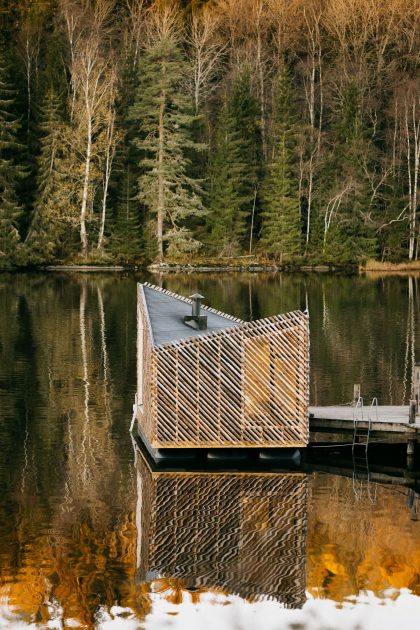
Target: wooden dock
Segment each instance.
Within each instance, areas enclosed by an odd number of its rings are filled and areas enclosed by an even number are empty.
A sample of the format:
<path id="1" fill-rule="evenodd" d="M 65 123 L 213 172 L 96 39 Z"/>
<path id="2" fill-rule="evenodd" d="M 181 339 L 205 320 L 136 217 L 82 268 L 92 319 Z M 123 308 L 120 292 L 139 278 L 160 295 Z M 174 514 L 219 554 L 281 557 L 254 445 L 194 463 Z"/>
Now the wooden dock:
<path id="1" fill-rule="evenodd" d="M 356 408 L 350 405 L 343 406 L 309 407 L 311 443 L 325 441 L 338 442 L 347 442 L 354 432 L 354 422 L 356 417 L 358 429 L 366 431 L 370 429 L 369 439 L 376 442 L 381 440 L 385 442 L 404 443 L 412 440 L 417 442 L 420 436 L 420 416 L 416 415 L 414 424 L 409 422 L 409 406 L 384 406 L 372 407 Z"/>

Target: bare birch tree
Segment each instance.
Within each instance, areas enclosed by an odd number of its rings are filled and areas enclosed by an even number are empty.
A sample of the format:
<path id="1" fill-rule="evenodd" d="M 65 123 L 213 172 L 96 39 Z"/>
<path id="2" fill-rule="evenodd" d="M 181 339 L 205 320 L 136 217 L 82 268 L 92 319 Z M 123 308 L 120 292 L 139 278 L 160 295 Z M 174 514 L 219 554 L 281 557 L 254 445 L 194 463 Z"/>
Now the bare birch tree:
<path id="1" fill-rule="evenodd" d="M 83 165 L 82 187 L 79 213 L 81 252 L 83 256 L 87 256 L 89 247 L 86 223 L 89 202 L 92 203 L 96 183 L 93 177 L 93 162 L 98 156 L 100 131 L 109 123 L 109 95 L 113 93 L 116 76 L 109 48 L 110 38 L 110 27 L 109 23 L 114 7 L 114 0 L 100 0 L 96 2 L 81 0 L 74 2 L 63 0 L 62 5 L 63 16 L 69 38 L 71 82 L 73 91 L 72 100 L 73 123 L 77 158 Z M 110 129 L 114 129 L 113 124 Z"/>
<path id="2" fill-rule="evenodd" d="M 307 157 L 304 169 L 306 184 L 306 198 L 307 206 L 305 236 L 305 252 L 308 251 L 312 222 L 312 213 L 314 190 L 314 180 L 317 167 L 320 160 L 324 103 L 323 88 L 322 59 L 322 49 L 320 25 L 322 14 L 321 10 L 310 6 L 308 10 L 304 6 L 303 13 L 305 29 L 305 51 L 306 61 L 302 66 L 302 72 L 306 106 L 309 124 L 309 133 L 307 139 Z"/>
<path id="3" fill-rule="evenodd" d="M 111 89 L 109 96 L 108 109 L 106 120 L 106 125 L 103 134 L 104 138 L 103 143 L 103 169 L 102 167 L 103 179 L 102 195 L 101 208 L 100 225 L 97 246 L 98 251 L 102 248 L 103 244 L 107 211 L 107 201 L 109 185 L 117 143 L 122 135 L 116 131 L 115 124 L 116 114 L 115 109 L 114 94 Z"/>
<path id="4" fill-rule="evenodd" d="M 194 102 L 195 111 L 197 115 L 202 100 L 208 97 L 217 86 L 219 82 L 214 78 L 219 75 L 224 53 L 227 47 L 221 36 L 220 29 L 221 18 L 219 13 L 207 6 L 192 9 L 186 39 L 189 50 L 189 56 L 193 67 L 192 78 L 192 91 Z"/>
<path id="5" fill-rule="evenodd" d="M 128 50 L 131 55 L 134 68 L 136 68 L 139 60 L 140 53 L 144 43 L 146 20 L 146 4 L 145 0 L 126 0 L 127 11 L 128 15 L 127 25 L 128 39 L 127 46 Z"/>
<path id="6" fill-rule="evenodd" d="M 24 65 L 25 73 L 27 98 L 26 125 L 27 134 L 29 137 L 30 131 L 30 125 L 33 100 L 33 86 L 34 78 L 37 74 L 42 32 L 42 25 L 39 17 L 30 15 L 27 15 L 18 35 L 18 49 Z"/>
<path id="7" fill-rule="evenodd" d="M 419 249 L 420 226 L 418 216 L 418 198 L 419 174 L 420 152 L 420 97 L 415 93 L 407 95 L 404 105 L 404 129 L 406 145 L 406 159 L 408 190 L 409 224 L 409 251 L 408 256 L 410 261 L 418 259 Z"/>
<path id="8" fill-rule="evenodd" d="M 394 117 L 394 130 L 392 136 L 392 156 L 390 170 L 403 178 L 407 203 L 397 219 L 393 218 L 392 222 L 403 220 L 407 221 L 408 231 L 408 257 L 410 261 L 418 259 L 420 246 L 419 193 L 420 147 L 420 95 L 418 86 L 416 82 L 412 81 L 399 86 L 394 97 L 394 104 L 391 110 Z"/>

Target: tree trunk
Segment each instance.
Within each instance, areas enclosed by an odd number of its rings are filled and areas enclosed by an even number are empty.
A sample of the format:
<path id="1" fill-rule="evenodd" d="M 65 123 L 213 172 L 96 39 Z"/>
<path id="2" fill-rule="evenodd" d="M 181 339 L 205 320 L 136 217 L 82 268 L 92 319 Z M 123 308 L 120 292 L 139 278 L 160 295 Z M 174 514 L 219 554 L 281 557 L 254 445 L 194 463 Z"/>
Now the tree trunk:
<path id="1" fill-rule="evenodd" d="M 310 235 L 311 225 L 312 202 L 313 192 L 313 152 L 311 147 L 311 153 L 309 165 L 309 174 L 307 204 L 307 220 L 306 225 L 305 248 L 305 255 L 307 255 L 309 246 Z"/>
<path id="2" fill-rule="evenodd" d="M 106 157 L 102 203 L 102 207 L 100 229 L 98 239 L 97 250 L 102 248 L 105 226 L 107 203 L 107 197 L 110 178 L 112 169 L 112 165 L 114 153 L 114 123 L 115 121 L 113 112 L 111 113 L 107 131 L 107 140 Z"/>
<path id="3" fill-rule="evenodd" d="M 30 122 L 32 101 L 31 84 L 31 78 L 32 68 L 31 57 L 29 49 L 29 38 L 27 35 L 26 42 L 26 47 L 27 69 L 27 100 L 28 98 L 27 107 L 27 137 L 29 142 L 30 130 Z"/>
<path id="4" fill-rule="evenodd" d="M 259 80 L 260 96 L 260 120 L 261 138 L 262 150 L 263 156 L 266 161 L 267 158 L 266 128 L 265 117 L 265 101 L 264 78 L 264 72 L 262 58 L 262 50 L 261 35 L 259 26 L 258 24 L 257 45 L 257 60 Z"/>
<path id="5" fill-rule="evenodd" d="M 411 167 L 411 148 L 407 106 L 406 103 L 405 112 L 405 125 L 407 148 L 407 169 L 408 177 L 409 199 L 409 261 L 412 261 L 414 257 L 414 253 L 416 226 L 416 219 L 415 208 L 413 208 L 412 186 Z"/>
<path id="6" fill-rule="evenodd" d="M 412 117 L 413 122 L 414 142 L 414 161 L 413 188 L 413 198 L 412 202 L 413 208 L 413 213 L 416 220 L 417 214 L 417 208 L 418 202 L 417 198 L 418 180 L 419 169 L 420 153 L 420 123 L 416 124 L 416 112 L 415 103 L 413 100 Z M 420 225 L 417 231 L 416 239 L 415 258 L 418 261 L 419 247 L 419 241 Z"/>
<path id="7" fill-rule="evenodd" d="M 101 249 L 102 247 L 104 235 L 106 216 L 107 196 L 108 190 L 111 171 L 111 160 L 109 150 L 106 157 L 106 162 L 104 178 L 104 183 L 102 201 L 101 220 L 100 224 L 100 228 L 98 238 L 97 249 Z"/>
<path id="8" fill-rule="evenodd" d="M 159 139 L 158 162 L 158 197 L 157 220 L 157 234 L 158 256 L 158 261 L 162 262 L 164 257 L 163 248 L 163 225 L 165 205 L 164 202 L 164 123 L 165 101 L 165 93 L 162 92 L 159 113 Z"/>
<path id="9" fill-rule="evenodd" d="M 257 186 L 255 183 L 254 195 L 252 212 L 251 219 L 250 239 L 249 248 L 249 255 L 253 254 L 252 253 L 253 238 L 254 224 L 255 212 L 257 193 Z"/>
<path id="10" fill-rule="evenodd" d="M 82 249 L 81 252 L 84 257 L 86 257 L 88 252 L 88 240 L 86 228 L 86 215 L 88 195 L 90 179 L 90 170 L 92 146 L 92 122 L 91 117 L 89 114 L 88 119 L 87 144 L 85 162 L 85 169 L 83 191 L 80 218 L 80 236 Z"/>

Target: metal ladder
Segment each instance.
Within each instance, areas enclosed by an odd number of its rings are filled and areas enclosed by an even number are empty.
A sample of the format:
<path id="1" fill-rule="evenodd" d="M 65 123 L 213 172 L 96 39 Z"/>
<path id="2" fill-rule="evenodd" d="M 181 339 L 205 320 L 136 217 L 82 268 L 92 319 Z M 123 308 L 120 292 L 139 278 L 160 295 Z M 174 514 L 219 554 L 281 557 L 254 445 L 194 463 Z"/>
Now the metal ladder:
<path id="1" fill-rule="evenodd" d="M 374 494 L 371 490 L 370 474 L 368 458 L 368 449 L 372 422 L 378 419 L 378 401 L 376 397 L 373 398 L 367 415 L 364 413 L 363 398 L 359 397 L 353 411 L 353 438 L 352 447 L 353 469 L 353 488 L 356 500 L 362 499 L 365 483 L 366 482 L 367 495 L 372 504 L 376 499 L 376 483 Z M 360 423 L 367 423 L 367 428 L 360 426 Z M 363 449 L 361 454 L 359 446 Z"/>
<path id="2" fill-rule="evenodd" d="M 373 397 L 367 417 L 364 413 L 363 398 L 359 397 L 353 411 L 353 438 L 352 449 L 354 453 L 355 446 L 365 446 L 365 451 L 367 451 L 370 437 L 372 420 L 378 422 L 378 402 L 377 397 Z M 359 426 L 359 423 L 363 423 L 367 421 L 367 428 L 363 428 Z"/>

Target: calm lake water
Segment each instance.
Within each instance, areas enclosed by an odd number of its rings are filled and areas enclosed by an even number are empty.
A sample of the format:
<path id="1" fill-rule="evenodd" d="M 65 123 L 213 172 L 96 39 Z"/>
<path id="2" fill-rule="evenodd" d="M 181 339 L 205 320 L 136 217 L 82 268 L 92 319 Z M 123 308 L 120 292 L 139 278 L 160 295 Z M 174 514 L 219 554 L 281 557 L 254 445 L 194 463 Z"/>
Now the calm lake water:
<path id="1" fill-rule="evenodd" d="M 254 319 L 308 306 L 311 329 L 311 404 L 320 405 L 349 402 L 354 383 L 360 382 L 366 399 L 377 396 L 380 404 L 406 404 L 410 398 L 412 365 L 420 359 L 419 322 L 420 281 L 418 277 L 364 277 L 310 274 L 200 274 L 185 275 L 51 273 L 47 274 L 0 274 L 0 628 L 45 627 L 115 628 L 252 630 L 300 627 L 317 628 L 418 628 L 420 616 L 420 524 L 417 518 L 417 494 L 407 486 L 321 473 L 188 474 L 151 472 L 128 435 L 135 393 L 136 280 L 148 280 L 185 295 L 198 291 L 206 296 L 206 303 L 244 319 Z"/>

